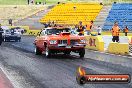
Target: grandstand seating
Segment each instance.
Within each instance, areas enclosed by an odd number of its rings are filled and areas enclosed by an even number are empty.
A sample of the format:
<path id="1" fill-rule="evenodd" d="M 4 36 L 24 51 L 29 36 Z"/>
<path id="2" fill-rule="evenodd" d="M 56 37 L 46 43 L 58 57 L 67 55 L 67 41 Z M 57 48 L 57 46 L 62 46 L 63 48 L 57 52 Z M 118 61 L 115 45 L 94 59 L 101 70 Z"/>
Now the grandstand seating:
<path id="1" fill-rule="evenodd" d="M 132 30 L 132 2 L 131 4 L 125 3 L 120 3 L 116 4 L 113 4 L 110 12 L 109 13 L 109 14 L 103 27 L 103 30 L 107 30 L 111 29 L 115 21 L 117 21 L 119 25 L 120 28 L 123 29 L 124 29 L 125 26 L 128 26 L 129 30 Z"/>
<path id="2" fill-rule="evenodd" d="M 85 24 L 88 22 L 92 20 L 94 21 L 96 17 L 99 13 L 103 6 L 97 3 L 67 3 L 65 4 L 59 4 L 57 5 L 53 8 L 52 8 L 50 12 L 41 19 L 40 20 L 41 23 L 49 22 L 50 21 L 54 21 L 58 24 L 66 24 L 70 25 L 74 24 L 78 24 L 79 21 L 82 21 L 84 25 Z"/>

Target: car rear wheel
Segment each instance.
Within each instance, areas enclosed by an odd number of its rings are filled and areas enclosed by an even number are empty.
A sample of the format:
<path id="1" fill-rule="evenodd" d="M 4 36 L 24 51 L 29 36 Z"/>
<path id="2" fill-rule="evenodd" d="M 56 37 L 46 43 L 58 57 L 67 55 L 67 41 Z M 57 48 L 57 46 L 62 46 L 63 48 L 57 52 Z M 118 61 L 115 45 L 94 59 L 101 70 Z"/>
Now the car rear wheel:
<path id="1" fill-rule="evenodd" d="M 35 54 L 37 55 L 41 55 L 42 53 L 36 45 L 35 50 Z"/>
<path id="2" fill-rule="evenodd" d="M 84 48 L 79 51 L 80 58 L 83 58 L 85 54 L 85 49 Z"/>
<path id="3" fill-rule="evenodd" d="M 45 49 L 45 53 L 47 58 L 50 58 L 51 54 L 51 52 L 49 48 L 47 46 Z"/>

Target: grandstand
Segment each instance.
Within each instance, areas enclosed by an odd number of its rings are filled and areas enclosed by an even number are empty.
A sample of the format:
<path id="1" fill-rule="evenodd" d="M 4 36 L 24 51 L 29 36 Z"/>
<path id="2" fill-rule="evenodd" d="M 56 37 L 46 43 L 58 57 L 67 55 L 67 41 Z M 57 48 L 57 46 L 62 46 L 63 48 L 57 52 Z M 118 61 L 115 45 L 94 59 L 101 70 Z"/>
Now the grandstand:
<path id="1" fill-rule="evenodd" d="M 58 24 L 65 24 L 69 25 L 78 24 L 79 20 L 80 21 L 84 22 L 82 23 L 85 24 L 90 21 L 92 20 L 94 21 L 96 17 L 99 13 L 103 6 L 98 3 L 68 3 L 64 4 L 60 4 L 56 5 L 52 10 L 51 8 L 51 11 L 44 16 L 40 21 L 42 23 L 48 22 L 50 21 L 54 21 Z"/>
<path id="2" fill-rule="evenodd" d="M 64 24 L 73 25 L 78 24 L 79 21 L 83 21 L 83 24 L 88 24 L 86 23 L 92 20 L 94 21 L 94 26 L 101 26 L 101 29 L 103 26 L 103 30 L 110 30 L 113 25 L 114 21 L 118 21 L 119 23 L 120 28 L 123 29 L 126 24 L 130 30 L 131 29 L 132 31 L 132 13 L 131 15 L 132 9 L 132 4 L 126 4 L 128 3 L 121 4 L 118 2 L 132 2 L 132 0 L 34 0 L 34 2 L 45 2 L 49 5 L 46 6 L 53 7 L 51 6 L 56 5 L 50 10 L 49 11 L 50 7 L 45 13 L 45 9 L 44 9 L 46 5 L 36 5 L 32 4 L 30 5 L 26 5 L 28 0 L 0 0 L 0 12 L 2 12 L 0 15 L 0 23 L 2 23 L 2 25 L 8 25 L 8 19 L 13 19 L 14 25 L 18 26 L 20 25 L 24 26 L 28 25 L 34 29 L 40 29 L 40 23 L 43 23 L 51 21 L 55 21 L 55 23 L 60 24 Z M 111 7 L 111 3 L 114 3 L 112 2 L 117 2 L 116 4 L 112 4 L 112 9 Z M 100 3 L 101 2 L 105 5 L 100 5 Z M 57 2 L 60 2 L 60 4 L 57 4 Z M 108 4 L 106 6 L 106 3 L 110 3 Z M 23 20 L 22 20 L 23 18 L 27 18 Z M 15 5 L 10 5 L 10 4 L 14 4 Z M 109 11 L 109 9 L 111 9 L 110 12 Z M 39 23 L 38 21 L 39 19 Z"/>
<path id="3" fill-rule="evenodd" d="M 128 26 L 129 30 L 132 30 L 132 3 L 127 4 L 129 3 L 121 3 L 123 4 L 118 3 L 117 4 L 113 4 L 110 12 L 109 13 L 109 14 L 106 20 L 104 25 L 103 30 L 108 30 L 112 28 L 114 22 L 117 21 L 119 23 L 119 27 L 122 29 L 126 26 Z"/>

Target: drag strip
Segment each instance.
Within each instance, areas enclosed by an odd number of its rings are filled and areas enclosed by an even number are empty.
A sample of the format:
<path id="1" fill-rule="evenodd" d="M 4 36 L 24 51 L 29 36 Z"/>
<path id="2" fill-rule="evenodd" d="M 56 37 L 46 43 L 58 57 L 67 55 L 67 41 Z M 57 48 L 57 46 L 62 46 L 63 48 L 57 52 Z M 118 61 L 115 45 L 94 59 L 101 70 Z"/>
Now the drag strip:
<path id="1" fill-rule="evenodd" d="M 14 80 L 11 82 L 15 82 L 17 81 L 18 86 L 22 86 L 18 88 L 132 88 L 132 83 L 126 84 L 90 84 L 82 86 L 78 85 L 76 82 L 76 71 L 77 67 L 81 65 L 81 66 L 85 67 L 89 75 L 90 74 L 103 74 L 108 73 L 108 74 L 112 73 L 119 74 L 124 73 L 132 75 L 132 67 L 131 62 L 132 64 L 132 59 L 130 58 L 120 58 L 119 56 L 115 56 L 102 54 L 97 52 L 87 51 L 84 59 L 80 59 L 77 54 L 71 54 L 70 56 L 62 55 L 63 54 L 54 55 L 49 59 L 46 58 L 45 55 L 37 56 L 33 53 L 34 51 L 34 47 L 33 42 L 35 37 L 31 36 L 23 36 L 22 38 L 22 42 L 9 42 L 3 43 L 2 47 L 0 47 L 0 61 L 3 66 L 2 66 L 5 70 L 9 71 L 8 75 L 13 77 L 9 80 Z M 15 74 L 13 75 L 10 74 Z"/>

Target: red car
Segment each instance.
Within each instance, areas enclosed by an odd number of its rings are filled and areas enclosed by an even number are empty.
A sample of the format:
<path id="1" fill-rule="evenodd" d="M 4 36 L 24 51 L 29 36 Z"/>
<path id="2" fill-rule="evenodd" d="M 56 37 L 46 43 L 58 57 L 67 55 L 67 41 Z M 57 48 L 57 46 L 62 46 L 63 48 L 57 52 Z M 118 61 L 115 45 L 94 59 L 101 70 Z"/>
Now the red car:
<path id="1" fill-rule="evenodd" d="M 50 28 L 46 28 L 41 31 L 40 35 L 36 38 L 34 42 L 35 46 L 35 51 L 36 55 L 41 55 L 43 51 L 44 53 L 45 51 L 46 57 L 50 57 L 52 53 L 53 54 L 62 53 L 66 54 L 70 54 L 72 52 L 79 53 L 80 57 L 84 57 L 85 53 L 85 46 L 86 44 L 84 36 L 80 36 L 73 34 L 70 33 L 71 30 L 69 28 L 59 27 L 54 27 Z"/>

